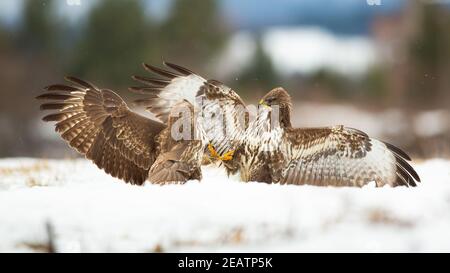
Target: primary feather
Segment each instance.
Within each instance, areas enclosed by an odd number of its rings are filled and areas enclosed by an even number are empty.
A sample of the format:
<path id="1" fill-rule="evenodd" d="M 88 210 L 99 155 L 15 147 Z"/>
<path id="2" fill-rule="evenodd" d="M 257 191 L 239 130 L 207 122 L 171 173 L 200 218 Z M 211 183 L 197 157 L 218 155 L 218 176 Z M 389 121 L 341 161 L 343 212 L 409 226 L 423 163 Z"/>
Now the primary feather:
<path id="1" fill-rule="evenodd" d="M 119 95 L 110 90 L 100 89 L 90 83 L 74 77 L 66 77 L 73 85 L 52 85 L 46 88 L 47 92 L 37 97 L 37 99 L 51 101 L 41 104 L 41 110 L 54 110 L 51 114 L 45 116 L 42 120 L 56 122 L 55 129 L 69 145 L 92 161 L 101 169 L 112 176 L 132 184 L 141 185 L 148 179 L 152 182 L 161 184 L 165 183 L 184 182 L 190 179 L 201 179 L 201 173 L 200 168 L 201 160 L 197 158 L 203 154 L 202 146 L 196 141 L 189 139 L 170 141 L 172 124 L 167 125 L 155 120 L 148 119 L 131 111 Z M 162 176 L 152 170 L 157 170 L 161 166 L 165 167 L 166 175 Z M 182 106 L 192 110 L 189 102 L 181 102 Z M 188 123 L 195 127 L 194 120 L 188 120 Z M 167 168 L 167 162 L 174 162 L 171 167 Z M 170 108 L 167 117 L 172 117 Z M 203 132 L 200 128 L 198 132 Z"/>

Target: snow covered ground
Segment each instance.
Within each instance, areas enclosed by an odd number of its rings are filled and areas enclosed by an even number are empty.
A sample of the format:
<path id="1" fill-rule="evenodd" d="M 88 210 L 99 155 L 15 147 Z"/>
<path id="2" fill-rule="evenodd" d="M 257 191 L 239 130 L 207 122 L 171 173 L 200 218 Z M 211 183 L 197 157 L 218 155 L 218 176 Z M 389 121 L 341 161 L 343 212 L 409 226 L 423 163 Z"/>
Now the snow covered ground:
<path id="1" fill-rule="evenodd" d="M 416 168 L 423 181 L 417 188 L 375 188 L 371 186 L 363 188 L 324 188 L 309 186 L 284 186 L 253 183 L 242 183 L 226 177 L 221 170 L 205 167 L 203 182 L 191 181 L 184 185 L 155 186 L 150 184 L 143 187 L 127 185 L 105 174 L 87 160 L 59 160 L 5 159 L 0 161 L 0 252 L 18 251 L 23 252 L 48 251 L 51 245 L 56 252 L 84 252 L 221 251 L 261 251 L 266 252 L 335 251 L 339 252 L 358 251 L 380 252 L 389 251 L 450 251 L 450 162 L 436 159 L 416 164 Z"/>

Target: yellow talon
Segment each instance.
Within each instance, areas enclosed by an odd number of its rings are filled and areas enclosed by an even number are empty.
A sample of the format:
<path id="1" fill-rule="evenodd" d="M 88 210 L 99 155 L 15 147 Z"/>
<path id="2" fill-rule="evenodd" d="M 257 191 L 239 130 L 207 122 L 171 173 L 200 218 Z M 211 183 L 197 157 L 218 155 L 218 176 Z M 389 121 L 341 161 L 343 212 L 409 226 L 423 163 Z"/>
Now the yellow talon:
<path id="1" fill-rule="evenodd" d="M 232 150 L 230 151 L 229 151 L 219 158 L 223 161 L 228 161 L 233 159 L 234 151 Z"/>
<path id="2" fill-rule="evenodd" d="M 212 144 L 208 144 L 208 149 L 211 155 L 211 157 L 216 158 L 223 161 L 228 161 L 233 159 L 234 151 L 229 151 L 222 156 L 219 155 Z"/>
<path id="3" fill-rule="evenodd" d="M 212 157 L 215 158 L 220 158 L 220 157 L 212 144 L 208 144 L 208 148 Z"/>

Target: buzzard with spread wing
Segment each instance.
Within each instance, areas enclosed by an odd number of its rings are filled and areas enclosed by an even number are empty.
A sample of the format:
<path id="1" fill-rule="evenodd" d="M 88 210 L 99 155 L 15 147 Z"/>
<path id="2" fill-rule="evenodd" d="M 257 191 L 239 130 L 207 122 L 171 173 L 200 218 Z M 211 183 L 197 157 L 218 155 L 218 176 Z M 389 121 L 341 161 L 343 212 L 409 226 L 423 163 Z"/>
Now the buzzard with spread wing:
<path id="1" fill-rule="evenodd" d="M 159 78 L 153 78 L 134 76 L 134 79 L 144 84 L 144 86 L 133 87 L 129 90 L 149 96 L 139 102 L 164 122 L 173 104 L 183 99 L 187 100 L 200 109 L 203 117 L 201 126 L 205 129 L 211 155 L 221 159 L 229 174 L 239 172 L 242 180 L 286 184 L 308 184 L 326 186 L 362 186 L 374 180 L 378 186 L 386 185 L 397 186 L 414 186 L 421 180 L 412 167 L 407 163 L 409 156 L 398 148 L 390 144 L 371 138 L 359 130 L 338 126 L 322 128 L 293 128 L 290 119 L 292 105 L 290 95 L 280 87 L 267 93 L 260 102 L 261 107 L 255 120 L 249 123 L 248 110 L 239 95 L 230 88 L 215 80 L 207 80 L 193 72 L 175 64 L 165 63 L 173 72 L 144 64 L 145 69 L 160 76 Z M 273 106 L 277 106 L 279 111 L 278 127 L 272 128 Z"/>
<path id="2" fill-rule="evenodd" d="M 233 153 L 233 148 L 241 138 L 248 126 L 249 118 L 249 114 L 243 101 L 237 93 L 222 83 L 216 80 L 207 80 L 193 72 L 185 68 L 178 65 L 165 62 L 164 64 L 173 71 L 166 70 L 146 64 L 143 65 L 145 69 L 159 77 L 155 77 L 133 76 L 134 79 L 143 84 L 143 86 L 130 87 L 130 91 L 140 94 L 146 95 L 146 98 L 135 101 L 154 114 L 162 121 L 166 123 L 168 114 L 173 105 L 182 100 L 189 101 L 197 109 L 202 121 L 201 125 L 209 142 L 208 148 L 214 155 L 223 160 L 230 159 Z"/>
<path id="3" fill-rule="evenodd" d="M 98 88 L 92 84 L 73 77 L 66 77 L 71 85 L 58 84 L 47 87 L 45 93 L 36 98 L 48 101 L 40 106 L 42 110 L 51 110 L 55 112 L 43 117 L 44 121 L 56 122 L 55 129 L 68 144 L 93 162 L 107 173 L 132 184 L 141 185 L 147 180 L 157 184 L 184 182 L 190 179 L 201 179 L 200 165 L 205 145 L 202 128 L 198 127 L 199 123 L 194 120 L 193 108 L 192 104 L 184 100 L 176 101 L 167 112 L 165 123 L 146 118 L 131 111 L 123 100 L 117 94 L 110 90 Z M 197 129 L 190 131 L 198 135 L 176 140 L 171 137 L 172 126 L 181 118 L 188 118 L 187 124 Z M 183 109 L 188 109 L 189 114 L 184 116 L 180 114 Z"/>
<path id="4" fill-rule="evenodd" d="M 261 99 L 258 113 L 254 121 L 249 122 L 248 110 L 239 95 L 230 88 L 215 80 L 208 80 L 185 68 L 174 64 L 164 63 L 171 71 L 144 64 L 144 68 L 160 77 L 133 76 L 144 85 L 129 88 L 133 91 L 147 96 L 137 102 L 156 115 L 161 122 L 143 117 L 129 110 L 124 101 L 112 91 L 98 88 L 91 84 L 72 77 L 67 78 L 74 85 L 53 85 L 47 88 L 47 92 L 37 98 L 53 101 L 41 105 L 42 110 L 58 110 L 44 117 L 44 121 L 56 121 L 56 130 L 72 146 L 106 172 L 127 182 L 140 185 L 147 179 L 155 183 L 183 182 L 189 179 L 201 179 L 200 167 L 204 150 L 207 146 L 212 156 L 222 161 L 228 173 L 240 173 L 241 180 L 286 184 L 308 184 L 324 186 L 362 186 L 373 181 L 379 186 L 414 186 L 421 180 L 412 167 L 406 162 L 410 159 L 407 154 L 395 146 L 369 137 L 359 130 L 339 126 L 320 128 L 293 128 L 291 124 L 291 99 L 288 93 L 280 87 L 272 90 Z M 187 107 L 192 116 L 188 123 L 194 133 L 193 138 L 174 141 L 170 136 L 174 125 L 178 120 L 179 109 Z M 274 117 L 278 120 L 278 126 L 273 127 Z M 279 116 L 273 116 L 276 108 Z"/>
<path id="5" fill-rule="evenodd" d="M 416 186 L 416 182 L 420 182 L 420 178 L 415 171 L 407 162 L 411 158 L 400 149 L 390 144 L 371 138 L 363 132 L 358 130 L 341 126 L 318 128 L 293 128 L 291 124 L 291 99 L 288 93 L 282 88 L 276 88 L 264 96 L 260 102 L 261 107 L 256 118 L 249 126 L 236 149 L 233 160 L 224 163 L 230 173 L 234 173 L 239 171 L 242 181 L 257 181 L 270 183 L 291 184 L 301 185 L 306 184 L 322 186 L 363 186 L 373 181 L 379 186 L 387 185 L 394 186 Z M 278 119 L 277 126 L 273 126 L 273 117 Z M 277 115 L 274 115 L 274 109 L 277 109 Z"/>

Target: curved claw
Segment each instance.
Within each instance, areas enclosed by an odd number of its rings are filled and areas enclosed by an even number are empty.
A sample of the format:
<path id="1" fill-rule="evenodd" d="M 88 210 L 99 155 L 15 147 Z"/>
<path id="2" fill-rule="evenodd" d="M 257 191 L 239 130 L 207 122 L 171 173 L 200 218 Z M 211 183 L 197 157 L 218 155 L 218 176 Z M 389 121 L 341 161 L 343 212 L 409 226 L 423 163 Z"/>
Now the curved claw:
<path id="1" fill-rule="evenodd" d="M 216 158 L 222 161 L 228 161 L 233 159 L 234 151 L 232 150 L 225 153 L 224 155 L 220 156 L 217 152 L 212 144 L 208 144 L 208 149 L 211 155 L 211 157 Z"/>
<path id="2" fill-rule="evenodd" d="M 229 151 L 219 158 L 223 161 L 229 161 L 233 159 L 234 151 L 232 150 L 230 151 Z"/>
<path id="3" fill-rule="evenodd" d="M 210 144 L 212 143 L 208 144 L 208 149 L 210 153 L 213 158 L 219 158 L 220 160 L 220 157 L 212 144 Z"/>

